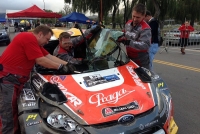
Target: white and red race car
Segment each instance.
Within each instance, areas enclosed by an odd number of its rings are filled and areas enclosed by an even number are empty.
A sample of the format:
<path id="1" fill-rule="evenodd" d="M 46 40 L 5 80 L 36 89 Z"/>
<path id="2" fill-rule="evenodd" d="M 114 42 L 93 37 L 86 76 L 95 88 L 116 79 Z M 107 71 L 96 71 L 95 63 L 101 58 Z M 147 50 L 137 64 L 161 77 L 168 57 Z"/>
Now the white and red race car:
<path id="1" fill-rule="evenodd" d="M 36 68 L 31 74 L 31 78 L 24 88 L 18 100 L 19 120 L 22 133 L 31 134 L 177 134 L 178 128 L 174 120 L 172 98 L 169 89 L 164 81 L 160 77 L 160 76 L 144 68 L 140 67 L 128 58 L 123 48 L 115 40 L 115 32 L 107 29 L 103 29 L 96 35 L 88 41 L 88 46 L 86 43 L 86 55 L 85 55 L 89 62 L 86 64 L 77 66 L 77 73 L 69 74 L 63 74 L 59 71 L 41 68 Z"/>

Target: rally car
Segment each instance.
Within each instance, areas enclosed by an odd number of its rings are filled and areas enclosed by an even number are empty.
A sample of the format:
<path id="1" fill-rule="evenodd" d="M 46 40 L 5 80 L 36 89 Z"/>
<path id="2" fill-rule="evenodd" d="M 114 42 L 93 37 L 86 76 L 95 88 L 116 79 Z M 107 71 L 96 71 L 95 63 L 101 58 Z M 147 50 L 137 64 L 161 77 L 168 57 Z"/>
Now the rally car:
<path id="1" fill-rule="evenodd" d="M 47 69 L 37 66 L 32 71 L 30 80 L 26 84 L 23 89 L 18 100 L 19 119 L 21 131 L 22 134 L 106 134 L 177 134 L 178 128 L 174 120 L 172 97 L 169 89 L 166 84 L 160 76 L 148 70 L 139 66 L 127 57 L 124 47 L 115 41 L 120 32 L 104 29 L 89 39 L 84 51 L 86 51 L 85 57 L 89 62 L 80 65 L 76 65 L 77 70 L 71 74 L 64 74 L 57 70 Z"/>

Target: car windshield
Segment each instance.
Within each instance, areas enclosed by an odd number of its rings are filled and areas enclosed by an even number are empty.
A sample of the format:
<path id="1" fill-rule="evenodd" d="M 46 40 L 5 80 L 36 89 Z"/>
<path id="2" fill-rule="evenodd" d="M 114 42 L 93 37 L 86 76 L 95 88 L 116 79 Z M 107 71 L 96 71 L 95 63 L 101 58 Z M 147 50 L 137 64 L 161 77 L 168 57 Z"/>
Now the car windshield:
<path id="1" fill-rule="evenodd" d="M 122 47 L 115 41 L 119 36 L 123 34 L 122 32 L 118 31 L 113 31 L 109 29 L 103 29 L 100 33 L 95 36 L 92 41 L 88 44 L 87 51 L 87 59 L 88 59 L 90 63 L 89 66 L 89 70 L 85 70 L 88 71 L 94 71 L 112 68 L 126 64 L 129 60 L 129 59 L 124 51 L 124 47 Z"/>
<path id="2" fill-rule="evenodd" d="M 87 61 L 86 63 L 78 64 L 74 64 L 77 70 L 77 71 L 73 73 L 82 73 L 93 72 L 108 69 L 117 67 L 122 66 L 126 64 L 130 61 L 125 51 L 126 50 L 124 45 L 121 45 L 116 42 L 117 38 L 123 34 L 123 32 L 110 30 L 108 29 L 104 29 L 100 32 L 91 37 L 92 38 L 87 41 L 90 43 L 86 43 L 86 57 L 83 59 Z M 42 74 L 63 74 L 63 73 L 58 71 L 58 70 L 47 69 L 36 65 L 36 71 Z"/>

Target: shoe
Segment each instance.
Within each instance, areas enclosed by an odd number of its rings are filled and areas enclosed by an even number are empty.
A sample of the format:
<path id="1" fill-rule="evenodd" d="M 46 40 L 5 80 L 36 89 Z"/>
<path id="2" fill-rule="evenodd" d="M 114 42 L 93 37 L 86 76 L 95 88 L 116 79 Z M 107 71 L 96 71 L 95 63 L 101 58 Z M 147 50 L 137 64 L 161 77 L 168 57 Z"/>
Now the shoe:
<path id="1" fill-rule="evenodd" d="M 181 52 L 184 56 L 185 52 L 184 50 L 186 49 L 182 48 L 181 47 Z"/>

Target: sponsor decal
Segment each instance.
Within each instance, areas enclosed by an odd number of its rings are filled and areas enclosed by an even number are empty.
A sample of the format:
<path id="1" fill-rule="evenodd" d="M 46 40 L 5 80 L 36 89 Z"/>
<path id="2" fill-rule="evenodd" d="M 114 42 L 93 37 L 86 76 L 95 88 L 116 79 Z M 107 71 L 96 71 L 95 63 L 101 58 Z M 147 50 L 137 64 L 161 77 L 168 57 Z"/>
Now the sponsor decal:
<path id="1" fill-rule="evenodd" d="M 132 66 L 126 66 L 127 69 L 131 75 L 133 79 L 137 86 L 139 86 L 143 89 L 147 89 L 146 88 L 138 76 L 134 71 Z"/>
<path id="2" fill-rule="evenodd" d="M 163 88 L 164 86 L 164 82 L 161 82 L 157 84 L 158 89 L 159 88 Z"/>
<path id="3" fill-rule="evenodd" d="M 41 86 L 42 88 L 42 84 L 41 79 L 33 79 L 32 82 L 35 87 L 39 89 Z"/>
<path id="4" fill-rule="evenodd" d="M 96 107 L 98 107 L 102 105 L 110 103 L 108 104 L 114 104 L 118 102 L 118 100 L 119 100 L 124 97 L 135 91 L 135 90 L 128 91 L 124 89 L 122 89 L 118 91 L 113 93 L 106 96 L 102 93 L 97 93 L 91 96 L 90 95 L 89 102 L 91 104 L 96 104 Z"/>
<path id="5" fill-rule="evenodd" d="M 32 115 L 28 115 L 28 118 L 27 116 L 26 121 L 29 121 L 29 119 L 34 120 L 35 120 L 38 114 L 30 114 Z"/>
<path id="6" fill-rule="evenodd" d="M 144 125 L 142 124 L 139 125 L 139 129 L 142 130 L 145 128 L 150 127 L 157 123 L 158 121 L 159 120 L 155 120 L 153 121 L 148 123 Z"/>
<path id="7" fill-rule="evenodd" d="M 168 129 L 170 133 L 170 134 L 177 133 L 178 127 L 173 119 L 169 122 L 171 122 L 169 128 Z"/>
<path id="8" fill-rule="evenodd" d="M 158 121 L 159 120 L 155 120 L 151 122 L 150 122 L 143 126 L 148 127 L 149 127 L 157 123 Z"/>
<path id="9" fill-rule="evenodd" d="M 30 102 L 26 103 L 22 103 L 22 107 L 32 107 L 36 106 L 36 102 Z"/>
<path id="10" fill-rule="evenodd" d="M 132 102 L 126 105 L 117 107 L 109 107 L 102 109 L 102 113 L 104 117 L 105 117 L 116 114 L 122 112 L 129 111 L 130 110 L 139 109 L 139 106 L 137 101 L 133 101 L 135 102 Z"/>
<path id="11" fill-rule="evenodd" d="M 62 81 L 64 81 L 66 77 L 65 75 L 63 76 L 64 75 L 60 76 L 59 76 Z"/>
<path id="12" fill-rule="evenodd" d="M 140 124 L 139 127 L 140 130 L 143 130 L 145 128 L 143 124 Z"/>
<path id="13" fill-rule="evenodd" d="M 68 89 L 64 87 L 59 81 L 59 77 L 57 76 L 53 76 L 50 78 L 50 82 L 54 84 L 57 84 L 58 86 L 67 98 L 69 101 L 66 102 L 70 102 L 73 106 L 77 107 L 81 105 L 82 103 L 82 102 L 79 98 L 75 96 L 71 93 L 66 90 Z"/>
<path id="14" fill-rule="evenodd" d="M 26 125 L 27 127 L 35 125 L 42 123 L 42 121 L 35 121 L 33 122 L 27 123 Z"/>
<path id="15" fill-rule="evenodd" d="M 115 112 L 111 109 L 113 108 L 104 108 L 102 111 L 102 112 L 104 116 L 105 117 L 111 115 L 115 114 L 113 113 Z"/>
<path id="16" fill-rule="evenodd" d="M 114 73 L 113 75 L 103 76 L 103 77 L 99 74 L 95 74 L 97 75 L 92 75 L 84 77 L 83 76 L 84 81 L 84 85 L 85 83 L 86 87 L 90 87 L 100 84 L 102 84 L 110 82 L 121 79 L 116 75 Z"/>
<path id="17" fill-rule="evenodd" d="M 25 88 L 23 90 L 24 94 L 21 96 L 23 100 L 27 101 L 28 100 L 32 100 L 32 101 L 36 100 L 34 95 L 31 89 Z"/>

